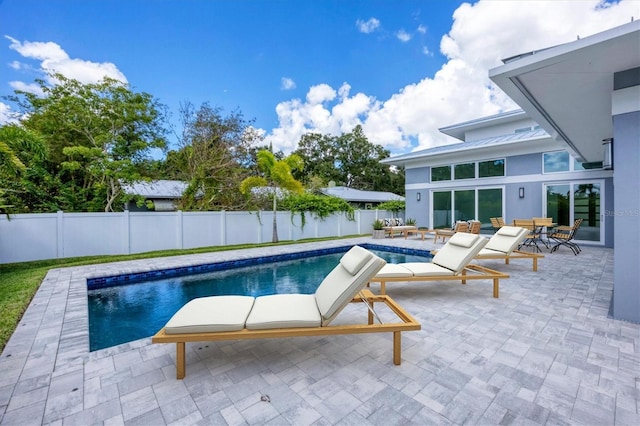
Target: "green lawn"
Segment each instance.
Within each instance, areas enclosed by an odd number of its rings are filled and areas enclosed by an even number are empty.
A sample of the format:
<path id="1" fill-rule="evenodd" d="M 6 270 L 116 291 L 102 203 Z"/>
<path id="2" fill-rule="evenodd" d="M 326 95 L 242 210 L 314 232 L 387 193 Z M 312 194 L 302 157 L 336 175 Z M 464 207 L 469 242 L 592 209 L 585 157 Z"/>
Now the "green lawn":
<path id="1" fill-rule="evenodd" d="M 49 260 L 18 263 L 0 265 L 0 352 L 3 350 L 43 279 L 51 268 L 66 267 L 129 260 L 212 252 L 281 245 L 337 239 L 337 237 L 328 238 L 310 239 L 293 242 L 288 240 L 277 243 L 251 244 L 231 246 L 223 246 L 184 250 L 172 250 L 152 252 L 132 255 L 104 256 L 98 256 Z M 357 236 L 344 236 L 343 238 L 357 237 Z"/>

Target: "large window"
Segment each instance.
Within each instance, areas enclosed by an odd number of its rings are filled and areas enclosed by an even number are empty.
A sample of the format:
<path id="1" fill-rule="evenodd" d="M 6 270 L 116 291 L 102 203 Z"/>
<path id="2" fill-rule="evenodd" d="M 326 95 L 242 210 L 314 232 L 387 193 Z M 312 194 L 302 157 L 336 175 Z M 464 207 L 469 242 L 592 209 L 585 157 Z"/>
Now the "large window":
<path id="1" fill-rule="evenodd" d="M 582 163 L 571 157 L 567 151 L 557 151 L 555 152 L 551 152 L 543 153 L 543 173 L 551 173 L 562 172 L 577 171 L 595 169 L 602 169 L 602 162 Z"/>
<path id="2" fill-rule="evenodd" d="M 451 180 L 451 165 L 435 167 L 431 167 L 431 182 L 438 181 L 447 181 Z"/>
<path id="3" fill-rule="evenodd" d="M 470 179 L 475 178 L 475 163 L 463 163 L 461 164 L 456 164 L 454 167 L 454 177 L 456 180 L 463 179 Z"/>
<path id="4" fill-rule="evenodd" d="M 505 164 L 505 159 L 496 159 L 498 160 L 484 161 L 478 163 L 478 172 L 480 178 L 489 177 L 495 177 L 504 176 L 505 172 L 504 168 Z"/>
<path id="5" fill-rule="evenodd" d="M 448 165 L 433 167 L 431 169 L 431 182 L 458 180 L 481 178 L 496 177 L 505 176 L 505 158 L 489 160 L 476 162 L 460 163 L 453 165 Z"/>
<path id="6" fill-rule="evenodd" d="M 454 222 L 458 220 L 480 220 L 484 228 L 490 228 L 490 217 L 503 217 L 503 188 L 489 188 L 483 189 L 447 190 L 433 192 L 433 228 L 446 228 L 451 227 Z"/>

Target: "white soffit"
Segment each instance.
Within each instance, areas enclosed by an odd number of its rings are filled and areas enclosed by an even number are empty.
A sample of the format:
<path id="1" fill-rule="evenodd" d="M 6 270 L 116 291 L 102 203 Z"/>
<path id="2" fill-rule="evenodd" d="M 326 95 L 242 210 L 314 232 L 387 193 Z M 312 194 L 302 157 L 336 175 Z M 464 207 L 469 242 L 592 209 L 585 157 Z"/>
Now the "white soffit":
<path id="1" fill-rule="evenodd" d="M 488 71 L 490 78 L 553 137 L 564 140 L 576 156 L 587 161 L 602 161 L 602 139 L 613 136 L 612 121 L 613 73 L 640 67 L 640 21 L 635 21 L 589 37 L 534 53 Z"/>

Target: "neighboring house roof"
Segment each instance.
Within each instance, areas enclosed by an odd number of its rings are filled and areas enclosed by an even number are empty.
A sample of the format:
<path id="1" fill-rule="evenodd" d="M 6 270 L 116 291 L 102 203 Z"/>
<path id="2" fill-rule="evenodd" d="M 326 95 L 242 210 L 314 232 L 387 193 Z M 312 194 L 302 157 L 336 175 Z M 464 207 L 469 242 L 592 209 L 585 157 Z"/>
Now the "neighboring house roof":
<path id="1" fill-rule="evenodd" d="M 155 181 L 143 182 L 138 182 L 122 186 L 123 191 L 128 194 L 141 196 L 150 199 L 174 199 L 181 198 L 188 185 L 186 182 L 174 180 L 153 180 Z"/>
<path id="2" fill-rule="evenodd" d="M 336 186 L 334 187 L 323 188 L 319 190 L 326 195 L 340 198 L 350 202 L 382 202 L 399 200 L 400 201 L 404 200 L 404 197 L 390 192 L 372 191 L 364 191 L 342 186 Z"/>

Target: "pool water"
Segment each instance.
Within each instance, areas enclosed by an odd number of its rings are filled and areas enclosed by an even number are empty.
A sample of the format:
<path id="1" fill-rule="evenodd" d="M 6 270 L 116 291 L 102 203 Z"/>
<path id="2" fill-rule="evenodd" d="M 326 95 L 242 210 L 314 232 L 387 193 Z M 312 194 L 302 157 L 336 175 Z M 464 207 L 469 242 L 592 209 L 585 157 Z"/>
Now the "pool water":
<path id="1" fill-rule="evenodd" d="M 337 264 L 344 253 L 335 253 L 292 260 L 280 261 L 212 272 L 150 280 L 135 283 L 88 290 L 90 350 L 93 351 L 151 336 L 161 329 L 176 311 L 193 298 L 217 295 L 246 295 L 257 296 L 271 294 L 301 293 L 306 294 L 314 293 L 317 287 L 324 278 Z M 376 250 L 370 250 L 390 263 L 417 262 L 429 261 L 430 257 Z"/>

